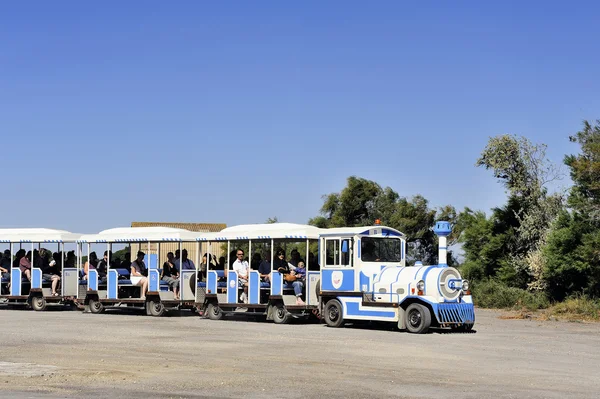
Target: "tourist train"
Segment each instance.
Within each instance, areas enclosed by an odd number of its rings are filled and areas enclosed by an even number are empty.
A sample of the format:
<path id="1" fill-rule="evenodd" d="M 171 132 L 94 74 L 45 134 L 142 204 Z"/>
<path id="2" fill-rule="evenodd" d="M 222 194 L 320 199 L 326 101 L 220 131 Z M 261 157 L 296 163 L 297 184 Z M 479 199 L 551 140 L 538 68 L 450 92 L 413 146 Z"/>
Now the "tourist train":
<path id="1" fill-rule="evenodd" d="M 475 321 L 474 309 L 468 281 L 461 278 L 459 271 L 447 265 L 447 237 L 451 232 L 450 222 L 436 222 L 433 230 L 439 239 L 439 264 L 406 266 L 406 236 L 398 230 L 376 224 L 372 226 L 324 229 L 306 225 L 283 223 L 232 226 L 216 233 L 198 233 L 176 228 L 156 227 L 117 228 L 85 235 L 50 229 L 0 229 L 0 244 L 6 247 L 0 265 L 1 289 L 0 301 L 10 304 L 28 306 L 41 312 L 50 304 L 81 307 L 92 313 L 101 313 L 109 309 L 138 308 L 149 315 L 160 316 L 171 309 L 196 311 L 208 318 L 217 320 L 233 315 L 262 318 L 281 324 L 300 318 L 320 318 L 331 328 L 358 321 L 390 322 L 412 333 L 424 333 L 431 327 L 471 330 Z"/>

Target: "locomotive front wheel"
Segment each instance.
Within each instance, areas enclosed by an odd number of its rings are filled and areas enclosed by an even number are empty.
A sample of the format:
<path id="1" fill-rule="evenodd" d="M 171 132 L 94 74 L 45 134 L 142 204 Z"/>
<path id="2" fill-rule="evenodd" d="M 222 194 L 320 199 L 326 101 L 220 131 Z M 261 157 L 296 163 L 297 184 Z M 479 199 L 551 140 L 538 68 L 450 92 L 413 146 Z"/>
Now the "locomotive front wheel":
<path id="1" fill-rule="evenodd" d="M 207 306 L 207 310 L 206 312 L 209 319 L 214 320 L 219 320 L 223 318 L 223 313 L 219 306 L 217 304 L 213 303 L 209 303 Z"/>
<path id="2" fill-rule="evenodd" d="M 31 307 L 36 311 L 41 311 L 45 310 L 46 306 L 46 302 L 44 297 L 40 296 L 36 296 L 31 299 Z"/>
<path id="3" fill-rule="evenodd" d="M 409 332 L 418 334 L 427 332 L 431 324 L 431 315 L 428 308 L 423 305 L 416 303 L 412 303 L 414 304 L 409 305 L 406 311 L 406 327 Z"/>
<path id="4" fill-rule="evenodd" d="M 340 302 L 336 299 L 332 299 L 326 303 L 325 307 L 324 316 L 326 323 L 329 327 L 333 327 L 336 328 L 342 326 L 344 322 L 343 315 L 343 308 Z"/>

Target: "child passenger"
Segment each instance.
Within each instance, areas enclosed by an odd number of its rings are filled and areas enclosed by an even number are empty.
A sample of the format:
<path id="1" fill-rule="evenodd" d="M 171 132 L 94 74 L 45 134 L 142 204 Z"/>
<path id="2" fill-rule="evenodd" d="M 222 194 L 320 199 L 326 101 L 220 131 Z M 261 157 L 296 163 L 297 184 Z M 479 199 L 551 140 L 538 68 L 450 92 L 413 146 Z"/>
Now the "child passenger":
<path id="1" fill-rule="evenodd" d="M 307 304 L 302 300 L 303 291 L 305 280 L 306 274 L 306 270 L 304 262 L 300 260 L 297 264 L 297 267 L 292 272 L 296 278 L 296 280 L 292 282 L 292 286 L 293 286 L 296 297 L 296 305 L 300 305 L 303 306 Z"/>

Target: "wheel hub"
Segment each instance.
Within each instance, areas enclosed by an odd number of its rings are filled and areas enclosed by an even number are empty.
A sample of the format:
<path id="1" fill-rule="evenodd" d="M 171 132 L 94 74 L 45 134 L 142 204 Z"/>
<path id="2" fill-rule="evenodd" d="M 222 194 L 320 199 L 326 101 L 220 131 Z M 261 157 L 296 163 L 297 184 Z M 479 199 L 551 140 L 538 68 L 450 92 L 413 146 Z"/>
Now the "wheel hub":
<path id="1" fill-rule="evenodd" d="M 414 327 L 418 327 L 421 323 L 421 316 L 420 312 L 416 311 L 412 311 L 409 315 L 409 323 Z"/>

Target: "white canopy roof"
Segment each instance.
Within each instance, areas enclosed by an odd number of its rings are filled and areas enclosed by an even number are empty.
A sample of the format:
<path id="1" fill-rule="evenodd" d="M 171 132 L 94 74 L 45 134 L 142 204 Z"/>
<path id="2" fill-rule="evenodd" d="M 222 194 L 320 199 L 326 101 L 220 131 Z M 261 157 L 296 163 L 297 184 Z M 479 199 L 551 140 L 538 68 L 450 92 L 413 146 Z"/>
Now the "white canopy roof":
<path id="1" fill-rule="evenodd" d="M 326 236 L 327 235 L 346 235 L 350 234 L 371 235 L 396 236 L 405 237 L 405 234 L 393 228 L 379 225 L 373 226 L 351 227 L 342 227 L 325 229 L 321 229 L 321 234 Z"/>
<path id="2" fill-rule="evenodd" d="M 253 224 L 241 225 L 229 227 L 217 233 L 197 233 L 197 239 L 200 241 L 219 241 L 232 240 L 263 239 L 317 239 L 322 229 L 313 226 L 307 225 L 288 223 L 275 223 L 271 224 Z"/>
<path id="3" fill-rule="evenodd" d="M 183 229 L 164 227 L 126 227 L 122 228 L 115 228 L 102 231 L 97 234 L 82 235 L 79 242 L 94 242 L 98 243 L 119 242 L 127 243 L 136 242 L 146 242 L 150 241 L 154 242 L 163 241 L 195 241 L 198 233 Z"/>
<path id="4" fill-rule="evenodd" d="M 45 243 L 76 242 L 81 236 L 81 234 L 76 234 L 63 230 L 59 230 L 43 228 L 14 228 L 10 229 L 0 229 L 0 242 L 9 243 L 25 242 L 40 243 Z"/>

